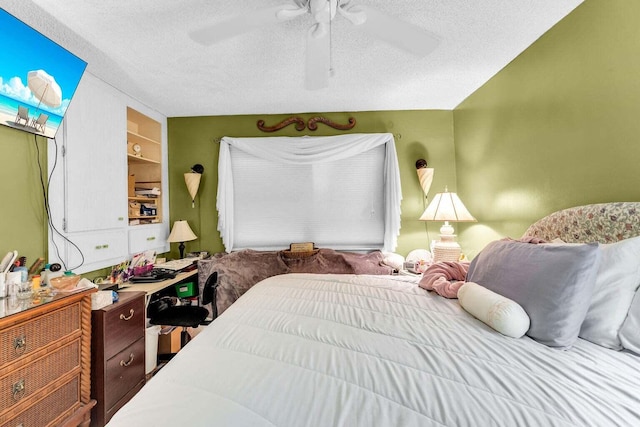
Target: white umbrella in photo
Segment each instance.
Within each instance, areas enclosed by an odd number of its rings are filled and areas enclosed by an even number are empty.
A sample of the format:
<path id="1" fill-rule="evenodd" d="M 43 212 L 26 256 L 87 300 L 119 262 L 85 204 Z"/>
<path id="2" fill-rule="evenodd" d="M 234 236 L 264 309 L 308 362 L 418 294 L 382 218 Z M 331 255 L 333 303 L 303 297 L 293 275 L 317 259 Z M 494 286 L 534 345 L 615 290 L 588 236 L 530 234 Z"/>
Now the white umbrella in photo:
<path id="1" fill-rule="evenodd" d="M 60 87 L 53 77 L 43 70 L 37 70 L 33 71 L 29 71 L 27 79 L 28 86 L 32 93 L 39 101 L 37 108 L 39 109 L 41 103 L 53 108 L 59 107 L 62 103 L 62 91 Z"/>

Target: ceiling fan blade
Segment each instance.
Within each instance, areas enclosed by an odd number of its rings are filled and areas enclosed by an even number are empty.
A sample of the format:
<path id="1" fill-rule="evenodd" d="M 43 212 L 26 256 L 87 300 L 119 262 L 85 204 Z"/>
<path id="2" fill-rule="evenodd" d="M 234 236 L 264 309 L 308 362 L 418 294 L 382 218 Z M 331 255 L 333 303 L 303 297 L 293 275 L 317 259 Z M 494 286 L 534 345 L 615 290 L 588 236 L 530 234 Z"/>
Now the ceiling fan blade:
<path id="1" fill-rule="evenodd" d="M 421 57 L 425 56 L 433 51 L 439 43 L 438 38 L 432 33 L 415 25 L 383 13 L 375 9 L 362 5 L 356 5 L 344 11 L 348 14 L 352 14 L 360 18 L 364 12 L 366 18 L 363 23 L 361 19 L 355 21 L 350 19 L 352 22 L 360 28 L 371 35 L 397 47 Z"/>
<path id="2" fill-rule="evenodd" d="M 310 28 L 307 34 L 306 59 L 306 88 L 310 90 L 316 90 L 328 87 L 330 71 L 330 37 L 329 33 L 325 27 L 327 25 L 318 23 Z"/>
<path id="3" fill-rule="evenodd" d="M 189 36 L 196 42 L 208 46 L 217 42 L 243 34 L 264 26 L 276 24 L 294 18 L 307 12 L 306 7 L 302 7 L 294 4 L 286 4 L 268 8 L 260 9 L 231 18 L 228 20 L 211 25 L 189 32 Z"/>

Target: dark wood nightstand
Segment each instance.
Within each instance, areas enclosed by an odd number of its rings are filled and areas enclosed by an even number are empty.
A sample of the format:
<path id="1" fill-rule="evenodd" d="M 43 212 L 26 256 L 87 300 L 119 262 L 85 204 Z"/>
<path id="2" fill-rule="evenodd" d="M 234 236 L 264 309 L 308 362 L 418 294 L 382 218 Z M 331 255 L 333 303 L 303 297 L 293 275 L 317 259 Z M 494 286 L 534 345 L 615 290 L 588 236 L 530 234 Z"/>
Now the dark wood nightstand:
<path id="1" fill-rule="evenodd" d="M 98 401 L 92 412 L 91 426 L 104 426 L 118 409 L 131 399 L 145 385 L 145 292 L 123 292 L 119 294 L 120 300 L 116 303 L 92 312 L 91 383 L 91 396 Z"/>

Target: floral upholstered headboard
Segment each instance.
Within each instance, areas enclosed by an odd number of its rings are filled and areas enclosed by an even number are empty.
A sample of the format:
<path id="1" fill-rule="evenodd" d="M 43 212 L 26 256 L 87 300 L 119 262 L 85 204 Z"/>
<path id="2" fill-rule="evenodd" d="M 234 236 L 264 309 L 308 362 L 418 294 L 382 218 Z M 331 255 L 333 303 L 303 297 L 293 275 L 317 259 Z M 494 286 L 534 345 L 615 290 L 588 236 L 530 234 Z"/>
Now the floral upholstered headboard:
<path id="1" fill-rule="evenodd" d="M 523 235 L 541 238 L 547 241 L 558 239 L 568 243 L 586 243 L 590 242 L 609 243 L 618 241 L 640 235 L 640 202 L 614 202 L 608 203 L 593 204 L 569 208 L 552 213 L 532 224 Z"/>

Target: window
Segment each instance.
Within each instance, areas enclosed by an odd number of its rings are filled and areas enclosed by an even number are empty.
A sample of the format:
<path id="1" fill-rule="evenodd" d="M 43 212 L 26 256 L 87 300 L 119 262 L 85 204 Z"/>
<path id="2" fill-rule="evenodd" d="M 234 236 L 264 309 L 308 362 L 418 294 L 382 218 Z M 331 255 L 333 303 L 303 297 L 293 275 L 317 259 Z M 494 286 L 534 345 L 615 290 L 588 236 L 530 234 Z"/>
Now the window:
<path id="1" fill-rule="evenodd" d="M 227 251 L 243 249 L 270 250 L 286 248 L 292 242 L 312 241 L 316 246 L 344 250 L 394 249 L 399 231 L 401 190 L 393 137 L 389 134 L 358 134 L 333 137 L 263 138 L 223 138 L 220 151 L 218 200 L 219 228 Z"/>

